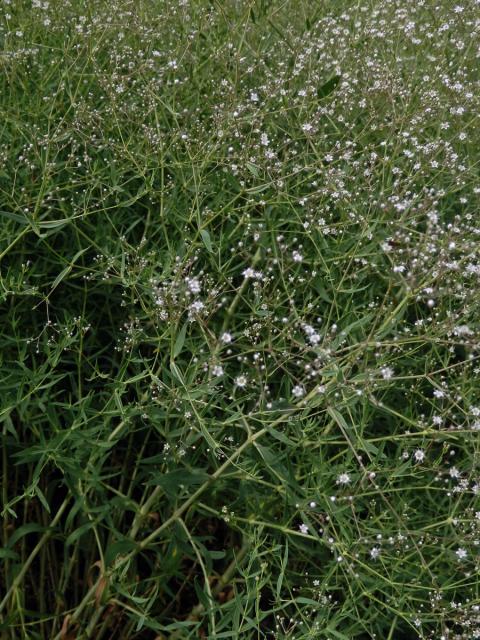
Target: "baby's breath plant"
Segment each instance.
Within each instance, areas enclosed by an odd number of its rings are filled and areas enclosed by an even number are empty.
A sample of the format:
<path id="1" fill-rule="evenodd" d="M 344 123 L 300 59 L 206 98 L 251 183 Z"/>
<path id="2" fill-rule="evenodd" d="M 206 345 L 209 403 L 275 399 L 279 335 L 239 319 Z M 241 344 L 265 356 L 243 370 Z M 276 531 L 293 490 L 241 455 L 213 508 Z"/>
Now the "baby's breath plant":
<path id="1" fill-rule="evenodd" d="M 221 640 L 470 640 L 480 637 L 480 441 L 480 326 L 479 117 L 480 0 L 65 0 L 0 0 L 0 412 L 1 458 L 0 638 L 7 640 Z"/>

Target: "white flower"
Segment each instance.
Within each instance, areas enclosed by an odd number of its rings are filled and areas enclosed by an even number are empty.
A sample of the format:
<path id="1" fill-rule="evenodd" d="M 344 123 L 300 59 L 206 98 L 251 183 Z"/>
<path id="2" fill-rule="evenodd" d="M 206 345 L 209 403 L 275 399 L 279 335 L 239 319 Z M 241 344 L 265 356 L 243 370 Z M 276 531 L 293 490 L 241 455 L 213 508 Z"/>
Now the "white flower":
<path id="1" fill-rule="evenodd" d="M 463 560 L 466 559 L 467 555 L 467 551 L 463 548 L 458 548 L 455 552 L 459 560 Z"/>
<path id="2" fill-rule="evenodd" d="M 382 376 L 385 380 L 390 380 L 393 376 L 394 374 L 394 370 L 390 367 L 382 367 L 380 371 Z"/>
<path id="3" fill-rule="evenodd" d="M 351 478 L 349 474 L 347 473 L 341 473 L 337 478 L 336 483 L 342 485 L 346 485 L 350 483 L 351 482 Z"/>
<path id="4" fill-rule="evenodd" d="M 200 300 L 196 300 L 190 305 L 189 309 L 191 313 L 198 313 L 203 310 L 205 306 L 203 302 Z"/>
<path id="5" fill-rule="evenodd" d="M 309 530 L 308 526 L 305 524 L 301 524 L 299 527 L 300 532 L 305 535 L 308 534 Z"/>
<path id="6" fill-rule="evenodd" d="M 240 388 L 244 388 L 247 384 L 247 380 L 246 376 L 242 375 L 235 377 L 235 385 L 239 387 Z"/>
<path id="7" fill-rule="evenodd" d="M 223 375 L 224 371 L 223 367 L 219 365 L 215 365 L 212 369 L 212 373 L 213 375 L 218 377 Z"/>
<path id="8" fill-rule="evenodd" d="M 201 285 L 199 279 L 197 278 L 190 278 L 188 277 L 184 279 L 189 290 L 193 293 L 199 293 L 201 289 Z"/>
<path id="9" fill-rule="evenodd" d="M 255 271 L 250 267 L 248 268 L 246 268 L 242 273 L 242 274 L 246 279 L 255 277 Z"/>
<path id="10" fill-rule="evenodd" d="M 269 139 L 267 134 L 266 133 L 262 133 L 260 138 L 262 146 L 268 146 L 269 144 Z"/>
<path id="11" fill-rule="evenodd" d="M 304 123 L 302 126 L 302 130 L 305 132 L 309 132 L 313 129 L 313 125 L 309 123 Z"/>
<path id="12" fill-rule="evenodd" d="M 423 461 L 425 458 L 425 452 L 421 449 L 417 449 L 414 453 L 413 455 L 416 462 L 419 463 L 423 462 Z"/>
<path id="13" fill-rule="evenodd" d="M 221 337 L 221 341 L 226 344 L 228 344 L 232 342 L 233 338 L 231 334 L 227 332 L 224 332 Z"/>
<path id="14" fill-rule="evenodd" d="M 305 393 L 304 387 L 300 385 L 296 385 L 292 390 L 292 395 L 293 393 L 294 397 L 298 398 L 302 397 Z"/>
<path id="15" fill-rule="evenodd" d="M 380 548 L 378 547 L 374 547 L 370 550 L 370 554 L 371 558 L 375 560 L 376 559 L 380 556 Z"/>
<path id="16" fill-rule="evenodd" d="M 294 251 L 292 254 L 293 261 L 299 263 L 303 261 L 303 257 L 298 251 Z"/>

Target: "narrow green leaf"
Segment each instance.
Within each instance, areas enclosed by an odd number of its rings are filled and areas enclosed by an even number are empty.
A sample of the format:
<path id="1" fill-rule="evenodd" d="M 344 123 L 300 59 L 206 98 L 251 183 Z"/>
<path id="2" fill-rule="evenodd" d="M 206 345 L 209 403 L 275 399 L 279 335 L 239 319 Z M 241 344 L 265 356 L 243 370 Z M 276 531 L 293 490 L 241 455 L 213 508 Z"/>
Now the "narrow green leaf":
<path id="1" fill-rule="evenodd" d="M 22 538 L 26 535 L 33 533 L 40 533 L 45 531 L 45 527 L 36 523 L 27 523 L 16 529 L 8 541 L 8 547 L 11 548 Z"/>
<path id="2" fill-rule="evenodd" d="M 10 549 L 4 548 L 0 548 L 0 559 L 8 559 L 17 560 L 19 559 L 19 555 L 15 552 Z"/>
<path id="3" fill-rule="evenodd" d="M 295 443 L 284 434 L 281 432 L 277 430 L 272 427 L 267 427 L 269 433 L 276 439 L 284 444 L 291 446 L 295 446 Z"/>
<path id="4" fill-rule="evenodd" d="M 184 386 L 185 386 L 185 381 L 183 375 L 177 365 L 172 360 L 170 363 L 170 369 L 174 377 Z"/>
<path id="5" fill-rule="evenodd" d="M 349 427 L 342 415 L 335 409 L 332 407 L 327 407 L 327 412 L 332 418 L 335 422 L 338 425 L 343 429 L 347 431 L 349 430 Z"/>
<path id="6" fill-rule="evenodd" d="M 187 327 L 187 322 L 185 322 L 179 333 L 177 337 L 173 348 L 172 357 L 175 358 L 180 354 L 184 345 L 186 335 Z"/>
<path id="7" fill-rule="evenodd" d="M 89 531 L 93 526 L 93 522 L 88 522 L 72 532 L 67 538 L 64 545 L 68 546 L 74 543 L 78 539 L 85 533 Z"/>
<path id="8" fill-rule="evenodd" d="M 51 512 L 50 507 L 46 498 L 44 494 L 38 485 L 35 488 L 35 493 L 39 499 L 43 506 L 50 515 Z"/>
<path id="9" fill-rule="evenodd" d="M 29 223 L 28 219 L 24 216 L 19 215 L 12 212 L 2 211 L 0 211 L 0 216 L 10 219 L 16 222 L 24 225 L 28 225 Z"/>
<path id="10" fill-rule="evenodd" d="M 335 75 L 322 85 L 317 91 L 317 98 L 322 99 L 329 95 L 335 90 L 338 85 L 340 81 L 341 77 L 340 75 Z"/>
<path id="11" fill-rule="evenodd" d="M 81 255 L 87 251 L 87 248 L 84 248 L 76 253 L 69 264 L 58 274 L 53 283 L 50 292 L 50 295 L 62 281 L 71 271 L 76 261 Z"/>
<path id="12" fill-rule="evenodd" d="M 281 591 L 283 583 L 284 577 L 288 562 L 288 537 L 285 542 L 285 551 L 282 559 L 281 568 L 279 575 L 277 579 L 276 588 L 276 598 L 279 599 L 281 595 Z"/>
<path id="13" fill-rule="evenodd" d="M 202 238 L 204 244 L 207 249 L 210 253 L 213 253 L 213 248 L 210 235 L 208 231 L 207 231 L 203 229 L 199 231 Z"/>

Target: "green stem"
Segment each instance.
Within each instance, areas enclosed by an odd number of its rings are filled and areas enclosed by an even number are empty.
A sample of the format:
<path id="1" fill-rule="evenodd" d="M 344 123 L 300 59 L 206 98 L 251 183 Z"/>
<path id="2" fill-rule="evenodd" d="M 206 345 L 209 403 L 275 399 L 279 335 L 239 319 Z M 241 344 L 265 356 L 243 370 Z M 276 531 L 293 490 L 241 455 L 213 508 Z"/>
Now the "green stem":
<path id="1" fill-rule="evenodd" d="M 67 506 L 69 501 L 68 496 L 61 505 L 57 512 L 48 529 L 42 536 L 26 560 L 21 569 L 13 581 L 10 587 L 7 591 L 3 599 L 0 603 L 0 612 L 2 612 L 9 600 L 12 593 L 19 587 L 28 571 L 33 561 L 52 534 L 55 528 Z"/>

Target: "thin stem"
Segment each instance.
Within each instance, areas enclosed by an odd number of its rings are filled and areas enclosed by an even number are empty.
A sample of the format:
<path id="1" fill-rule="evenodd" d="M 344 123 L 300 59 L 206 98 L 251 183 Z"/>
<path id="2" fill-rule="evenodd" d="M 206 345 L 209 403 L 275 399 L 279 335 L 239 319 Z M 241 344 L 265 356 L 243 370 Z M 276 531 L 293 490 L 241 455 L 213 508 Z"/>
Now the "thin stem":
<path id="1" fill-rule="evenodd" d="M 47 531 L 42 536 L 24 563 L 21 569 L 13 581 L 10 587 L 7 591 L 3 599 L 0 603 L 0 612 L 2 612 L 8 602 L 11 595 L 19 586 L 22 582 L 30 567 L 35 558 L 52 534 L 68 504 L 70 499 L 68 496 L 59 508 Z"/>

